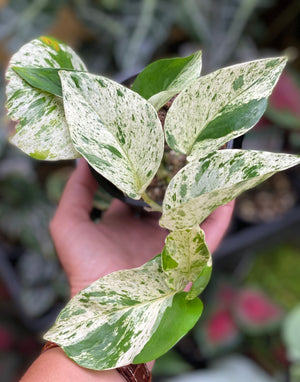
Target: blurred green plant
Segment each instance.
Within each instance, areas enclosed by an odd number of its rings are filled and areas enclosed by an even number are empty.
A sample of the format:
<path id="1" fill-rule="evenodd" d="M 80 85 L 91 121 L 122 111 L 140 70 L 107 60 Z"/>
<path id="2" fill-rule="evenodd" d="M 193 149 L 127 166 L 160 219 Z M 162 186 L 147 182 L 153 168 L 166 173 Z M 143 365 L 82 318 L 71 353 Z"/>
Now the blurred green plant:
<path id="1" fill-rule="evenodd" d="M 289 361 L 291 362 L 290 371 L 291 382 L 298 382 L 300 379 L 300 304 L 298 304 L 287 316 L 284 321 L 283 326 L 283 339 L 285 343 L 287 349 L 287 353 Z"/>
<path id="2" fill-rule="evenodd" d="M 299 74 L 290 71 L 284 74 L 274 90 L 267 109 L 266 116 L 269 121 L 278 128 L 282 129 L 286 137 L 285 138 L 288 150 L 299 151 L 300 149 L 300 113 L 299 109 L 300 103 L 300 95 Z"/>
<path id="3" fill-rule="evenodd" d="M 19 302 L 24 313 L 29 317 L 36 318 L 41 317 L 53 307 L 56 305 L 57 300 L 64 301 L 68 298 L 68 292 L 67 281 L 65 276 L 57 261 L 43 258 L 40 253 L 32 250 L 26 250 L 22 255 L 16 265 L 16 269 L 20 285 L 20 289 Z"/>
<path id="4" fill-rule="evenodd" d="M 280 326 L 283 318 L 283 311 L 280 306 L 260 289 L 251 287 L 240 287 L 224 281 L 214 290 L 210 307 L 206 313 L 203 322 L 198 323 L 194 330 L 194 336 L 201 352 L 204 356 L 209 358 L 217 355 L 224 354 L 236 349 L 249 338 L 263 337 L 276 332 Z"/>
<path id="5" fill-rule="evenodd" d="M 98 66 L 92 64 L 91 69 L 96 71 L 111 70 L 110 65 L 113 62 L 119 70 L 129 74 L 133 74 L 140 70 L 151 58 L 159 46 L 164 43 L 168 36 L 175 19 L 176 1 L 171 2 L 164 0 L 130 0 L 120 1 L 116 0 L 112 2 L 106 1 L 86 1 L 74 0 L 72 6 L 77 15 L 83 22 L 90 27 L 97 37 L 94 42 L 93 46 L 96 50 L 98 58 L 96 58 Z M 104 62 L 108 65 L 105 69 L 103 65 Z M 89 65 L 89 60 L 85 58 Z"/>
<path id="6" fill-rule="evenodd" d="M 48 228 L 49 222 L 54 212 L 55 204 L 49 201 L 43 188 L 37 177 L 37 172 L 31 160 L 4 142 L 6 137 L 4 133 L 0 138 L 0 159 L 1 163 L 0 172 L 0 233 L 1 241 L 6 248 L 17 248 L 18 255 L 15 262 L 11 262 L 8 253 L 2 261 L 7 261 L 8 266 L 13 268 L 18 285 L 12 286 L 17 293 L 14 297 L 18 299 L 20 307 L 27 317 L 40 317 L 52 308 L 58 300 L 66 300 L 68 296 L 68 287 L 66 278 L 58 262 Z"/>
<path id="7" fill-rule="evenodd" d="M 2 235 L 12 242 L 17 243 L 41 252 L 45 258 L 54 256 L 53 245 L 48 230 L 48 223 L 54 211 L 54 206 L 47 201 L 43 192 L 36 178 L 32 162 L 22 155 L 16 155 L 15 151 L 7 147 L 6 156 L 1 160 L 0 181 L 1 194 L 0 205 L 0 228 Z"/>
<path id="8" fill-rule="evenodd" d="M 299 278 L 300 274 L 299 267 L 299 260 L 300 252 L 296 245 L 289 244 L 282 244 L 268 249 L 263 252 L 257 254 L 256 258 L 246 280 L 247 284 L 255 285 L 263 290 L 281 305 L 287 309 L 291 309 L 298 303 L 300 294 L 300 285 Z"/>
<path id="9" fill-rule="evenodd" d="M 241 285 L 237 282 L 224 278 L 224 274 L 219 274 L 213 280 L 205 296 L 210 303 L 205 311 L 202 319 L 183 340 L 176 345 L 175 349 L 158 359 L 158 365 L 154 367 L 154 375 L 170 377 L 173 375 L 173 368 L 169 367 L 170 362 L 178 363 L 178 374 L 186 374 L 192 370 L 192 374 L 187 374 L 186 378 L 194 374 L 200 377 L 213 377 L 214 365 L 225 359 L 229 359 L 239 354 L 245 361 L 250 358 L 262 367 L 261 372 L 267 372 L 271 381 L 271 375 L 283 375 L 287 370 L 287 362 L 280 332 L 281 326 L 285 319 L 285 312 L 278 304 L 260 289 Z M 186 377 L 179 375 L 178 380 Z"/>
<path id="10" fill-rule="evenodd" d="M 258 365 L 252 360 L 244 356 L 235 354 L 237 355 L 230 355 L 213 361 L 208 369 L 202 370 L 195 370 L 192 372 L 185 373 L 177 377 L 163 379 L 164 382 L 190 382 L 195 381 L 218 382 L 240 382 L 241 378 L 245 382 L 275 382 L 279 380 L 272 377 L 259 365 Z"/>
<path id="11" fill-rule="evenodd" d="M 18 46 L 22 45 L 26 40 L 37 33 L 37 31 L 43 32 L 50 27 L 59 9 L 64 5 L 68 3 L 68 0 L 58 0 L 54 2 L 49 0 L 36 0 L 32 1 L 26 0 L 10 0 L 12 1 L 7 1 L 5 5 L 0 7 L 0 43 L 4 43 L 8 45 L 8 50 L 12 51 Z"/>
<path id="12" fill-rule="evenodd" d="M 161 377 L 165 376 L 167 377 L 174 376 L 189 372 L 193 370 L 193 366 L 181 357 L 179 353 L 172 349 L 156 360 L 153 371 L 153 375 Z"/>
<path id="13" fill-rule="evenodd" d="M 10 0 L 2 8 L 0 14 L 0 43 L 7 45 L 9 53 L 15 51 L 27 41 L 38 35 L 44 34 L 52 27 L 62 8 L 66 8 L 91 31 L 91 38 L 80 45 L 81 54 L 91 71 L 114 74 L 119 71 L 129 74 L 137 73 L 160 51 L 165 54 L 161 48 L 165 43 L 173 45 L 172 49 L 185 51 L 166 52 L 186 55 L 202 47 L 206 54 L 206 68 L 208 72 L 234 60 L 246 60 L 258 55 L 255 47 L 254 36 L 245 33 L 246 28 L 252 18 L 256 16 L 256 25 L 260 22 L 258 15 L 261 11 L 271 7 L 277 2 L 273 0 L 241 0 L 221 1 L 217 4 L 210 1 L 189 0 L 185 1 L 176 0 L 61 0 L 54 2 L 47 0 Z M 175 29 L 178 37 L 172 36 Z"/>

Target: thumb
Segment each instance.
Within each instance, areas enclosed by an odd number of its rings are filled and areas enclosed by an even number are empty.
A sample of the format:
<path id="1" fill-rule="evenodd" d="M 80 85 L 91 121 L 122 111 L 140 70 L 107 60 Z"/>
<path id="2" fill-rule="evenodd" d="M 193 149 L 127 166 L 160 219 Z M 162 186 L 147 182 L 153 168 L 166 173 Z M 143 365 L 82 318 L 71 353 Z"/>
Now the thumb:
<path id="1" fill-rule="evenodd" d="M 66 185 L 59 204 L 58 208 L 57 213 L 65 219 L 69 218 L 73 220 L 74 219 L 90 219 L 90 212 L 92 208 L 93 200 L 97 187 L 97 182 L 93 177 L 87 163 L 84 159 L 80 159 L 79 163 L 69 179 Z"/>

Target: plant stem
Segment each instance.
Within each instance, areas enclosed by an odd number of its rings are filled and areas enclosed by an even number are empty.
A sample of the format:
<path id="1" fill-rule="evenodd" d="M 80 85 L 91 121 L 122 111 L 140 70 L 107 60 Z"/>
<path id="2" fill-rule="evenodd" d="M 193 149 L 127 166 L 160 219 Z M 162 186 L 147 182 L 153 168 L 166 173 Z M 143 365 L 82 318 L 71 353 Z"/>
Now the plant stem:
<path id="1" fill-rule="evenodd" d="M 157 203 L 150 198 L 146 193 L 145 191 L 142 195 L 143 200 L 150 206 L 152 211 L 155 211 L 162 212 L 162 206 Z"/>

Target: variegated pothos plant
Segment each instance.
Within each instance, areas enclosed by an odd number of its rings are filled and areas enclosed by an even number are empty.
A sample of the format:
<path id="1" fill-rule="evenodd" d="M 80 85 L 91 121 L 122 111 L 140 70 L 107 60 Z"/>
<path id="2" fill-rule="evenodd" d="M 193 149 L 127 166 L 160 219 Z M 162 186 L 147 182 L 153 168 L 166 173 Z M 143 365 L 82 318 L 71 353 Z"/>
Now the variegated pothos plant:
<path id="1" fill-rule="evenodd" d="M 7 106 L 9 117 L 18 122 L 11 142 L 33 158 L 47 160 L 72 159 L 83 156 L 94 169 L 133 199 L 144 199 L 152 210 L 162 211 L 160 225 L 169 231 L 163 252 L 139 268 L 112 273 L 98 280 L 75 296 L 60 314 L 54 325 L 44 337 L 59 344 L 68 356 L 82 366 L 96 370 L 113 368 L 132 363 L 146 362 L 162 355 L 193 327 L 202 313 L 202 304 L 198 297 L 208 283 L 212 267 L 211 256 L 205 242 L 205 236 L 199 225 L 215 208 L 230 201 L 247 189 L 255 186 L 278 171 L 286 169 L 299 163 L 299 156 L 266 152 L 238 150 L 217 150 L 225 143 L 245 133 L 255 125 L 266 109 L 267 101 L 286 63 L 285 57 L 263 59 L 224 68 L 201 77 L 201 51 L 188 57 L 155 61 L 139 74 L 130 89 L 102 76 L 90 74 L 81 60 L 70 47 L 49 37 L 41 37 L 26 44 L 12 57 L 7 72 Z M 162 205 L 156 204 L 147 193 L 147 188 L 158 170 L 164 153 L 164 140 L 175 152 L 186 154 L 188 162 L 170 181 Z M 163 105 L 179 92 L 167 114 L 163 131 L 157 112 Z M 190 281 L 193 285 L 188 293 L 183 290 Z"/>

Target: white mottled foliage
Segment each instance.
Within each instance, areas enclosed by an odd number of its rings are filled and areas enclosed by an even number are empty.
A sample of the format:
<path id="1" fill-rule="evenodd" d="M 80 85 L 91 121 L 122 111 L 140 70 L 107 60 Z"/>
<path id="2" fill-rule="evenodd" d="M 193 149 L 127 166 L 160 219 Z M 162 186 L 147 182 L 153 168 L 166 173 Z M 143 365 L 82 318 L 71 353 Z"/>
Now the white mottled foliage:
<path id="1" fill-rule="evenodd" d="M 245 133 L 257 122 L 265 110 L 267 103 L 267 99 L 276 83 L 286 63 L 286 58 L 281 57 L 254 61 L 220 69 L 195 81 L 181 93 L 175 100 L 167 115 L 165 122 L 166 139 L 170 147 L 187 155 L 189 161 L 198 159 L 217 149 L 230 140 Z"/>
<path id="2" fill-rule="evenodd" d="M 300 156 L 253 151 L 233 150 L 216 151 L 220 146 L 250 129 L 264 112 L 267 100 L 286 62 L 286 58 L 275 58 L 255 61 L 222 69 L 198 79 L 201 68 L 201 52 L 195 54 L 187 65 L 173 68 L 173 75 L 162 86 L 159 78 L 146 100 L 138 94 L 104 77 L 87 73 L 83 63 L 69 47 L 46 36 L 24 45 L 12 58 L 6 75 L 9 82 L 7 88 L 7 106 L 10 118 L 18 122 L 12 143 L 34 158 L 51 160 L 75 158 L 82 155 L 92 167 L 130 197 L 138 200 L 143 194 L 159 168 L 164 151 L 164 134 L 156 111 L 177 92 L 181 92 L 166 115 L 165 126 L 166 141 L 172 149 L 187 154 L 190 163 L 177 173 L 168 186 L 162 206 L 163 212 L 159 225 L 170 230 L 162 254 L 138 268 L 114 272 L 98 280 L 71 299 L 45 337 L 61 346 L 67 355 L 81 366 L 98 370 L 115 368 L 135 362 L 146 362 L 165 352 L 195 324 L 202 311 L 202 304 L 197 297 L 207 285 L 211 275 L 212 263 L 203 232 L 198 226 L 215 208 L 228 202 L 246 190 L 255 186 L 275 173 L 300 163 Z M 12 67 L 58 68 L 61 82 L 63 99 L 32 87 L 13 71 Z M 147 75 L 151 76 L 151 67 L 146 70 L 146 80 L 140 83 L 140 89 L 147 92 Z M 189 281 L 193 283 L 190 292 L 181 292 Z M 164 63 L 173 66 L 174 62 L 169 61 Z"/>
<path id="3" fill-rule="evenodd" d="M 271 153 L 267 152 L 235 150 L 220 150 L 203 158 L 197 162 L 193 162 L 189 164 L 177 173 L 168 186 L 163 203 L 163 214 L 159 224 L 171 230 L 192 227 L 200 223 L 216 208 L 227 203 L 235 198 L 244 191 L 257 185 L 278 171 L 284 170 L 300 163 L 300 157 L 295 155 Z"/>
<path id="4" fill-rule="evenodd" d="M 159 166 L 163 154 L 164 142 L 162 127 L 156 112 L 152 105 L 136 93 L 107 78 L 86 73 L 73 73 L 66 71 L 59 72 L 62 84 L 65 112 L 74 146 L 90 164 L 93 168 L 132 198 L 139 199 L 142 194 L 154 176 Z"/>
<path id="5" fill-rule="evenodd" d="M 209 250 L 205 242 L 204 232 L 197 226 L 190 229 L 176 230 L 171 232 L 167 237 L 164 249 L 162 253 L 162 267 L 167 276 L 167 280 L 166 281 L 171 288 L 177 290 L 186 286 L 188 282 L 194 282 L 199 275 L 202 269 L 207 263 L 211 262 L 211 258 Z"/>
<path id="6" fill-rule="evenodd" d="M 56 343 L 61 346 L 68 356 L 82 366 L 94 369 L 108 369 L 124 365 L 130 364 L 135 357 L 149 340 L 160 322 L 167 307 L 171 306 L 173 298 L 176 292 L 172 291 L 165 283 L 165 276 L 160 267 L 161 258 L 157 257 L 139 268 L 112 273 L 95 282 L 75 296 L 60 314 L 54 326 L 46 333 L 45 338 Z"/>
<path id="7" fill-rule="evenodd" d="M 70 136 L 65 118 L 62 99 L 32 87 L 14 72 L 12 68 L 14 66 L 43 68 L 65 68 L 79 70 L 86 70 L 84 65 L 80 59 L 71 48 L 50 38 L 43 37 L 34 40 L 25 45 L 16 53 L 11 58 L 6 75 L 8 82 L 6 89 L 8 114 L 13 121 L 18 121 L 15 134 L 11 138 L 11 142 L 23 151 L 33 157 L 37 159 L 57 160 L 62 159 L 72 159 L 80 156 L 73 146 Z"/>

